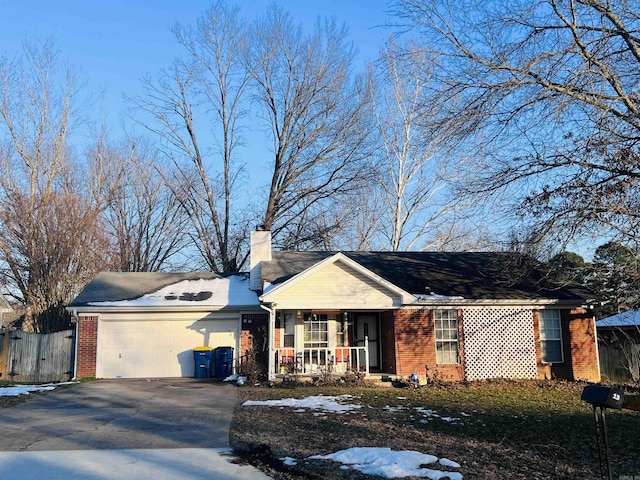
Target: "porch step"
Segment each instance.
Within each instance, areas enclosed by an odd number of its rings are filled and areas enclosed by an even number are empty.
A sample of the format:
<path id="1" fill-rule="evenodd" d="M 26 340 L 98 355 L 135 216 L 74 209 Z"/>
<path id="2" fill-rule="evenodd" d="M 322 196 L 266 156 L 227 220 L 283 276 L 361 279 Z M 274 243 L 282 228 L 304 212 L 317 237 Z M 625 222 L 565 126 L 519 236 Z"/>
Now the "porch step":
<path id="1" fill-rule="evenodd" d="M 393 387 L 393 382 L 396 378 L 396 375 L 387 374 L 379 373 L 370 373 L 366 378 L 367 381 L 373 383 L 377 386 L 384 387 Z"/>

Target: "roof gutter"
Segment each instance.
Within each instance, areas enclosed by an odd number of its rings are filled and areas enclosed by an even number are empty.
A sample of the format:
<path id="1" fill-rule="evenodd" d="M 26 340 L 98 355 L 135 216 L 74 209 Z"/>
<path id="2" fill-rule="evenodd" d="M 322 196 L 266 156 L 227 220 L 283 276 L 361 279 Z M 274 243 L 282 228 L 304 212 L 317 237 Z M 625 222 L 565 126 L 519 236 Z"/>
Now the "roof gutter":
<path id="1" fill-rule="evenodd" d="M 581 306 L 585 307 L 585 301 L 582 299 L 564 300 L 554 299 L 467 299 L 460 297 L 451 297 L 448 298 L 420 299 L 412 304 L 404 304 L 403 307 L 456 306 L 454 307 L 467 306 L 474 307 L 472 306 L 483 307 L 492 306 L 496 307 L 531 306 L 539 307 L 552 306 L 577 307 Z M 589 304 L 586 308 L 590 308 Z"/>
<path id="2" fill-rule="evenodd" d="M 112 313 L 155 312 L 210 312 L 225 311 L 248 310 L 255 310 L 258 306 L 257 304 L 243 305 L 194 305 L 158 306 L 120 306 L 95 304 L 95 305 L 76 306 L 66 307 L 66 311 L 80 313 Z"/>

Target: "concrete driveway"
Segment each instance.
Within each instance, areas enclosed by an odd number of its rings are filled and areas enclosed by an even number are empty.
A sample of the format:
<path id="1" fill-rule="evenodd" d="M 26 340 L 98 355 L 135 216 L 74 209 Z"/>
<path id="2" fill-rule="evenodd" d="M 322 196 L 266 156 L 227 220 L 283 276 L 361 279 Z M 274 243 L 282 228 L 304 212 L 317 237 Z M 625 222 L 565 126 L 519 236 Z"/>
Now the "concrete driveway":
<path id="1" fill-rule="evenodd" d="M 233 478 L 262 479 L 267 477 L 251 467 L 235 465 L 231 461 L 228 438 L 231 419 L 237 391 L 236 386 L 186 378 L 182 379 L 160 379 L 102 380 L 60 389 L 16 407 L 0 410 L 0 478 L 5 479 L 63 479 L 119 479 L 148 477 L 157 479 L 197 478 L 220 479 Z"/>

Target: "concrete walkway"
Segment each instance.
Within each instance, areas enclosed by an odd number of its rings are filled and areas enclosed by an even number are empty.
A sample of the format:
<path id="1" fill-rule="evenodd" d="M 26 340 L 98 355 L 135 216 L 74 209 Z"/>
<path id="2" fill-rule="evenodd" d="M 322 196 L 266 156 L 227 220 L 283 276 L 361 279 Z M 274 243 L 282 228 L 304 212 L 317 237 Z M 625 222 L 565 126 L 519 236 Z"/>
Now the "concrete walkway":
<path id="1" fill-rule="evenodd" d="M 0 477 L 4 480 L 135 480 L 143 479 L 156 480 L 176 480 L 180 479 L 207 480 L 228 480 L 235 479 L 260 480 L 269 478 L 254 467 L 232 464 L 233 457 L 225 454 L 226 449 L 187 448 L 183 449 L 90 450 L 42 451 L 14 452 L 0 452 Z"/>
<path id="2" fill-rule="evenodd" d="M 235 465 L 229 455 L 229 429 L 237 392 L 235 386 L 191 379 L 101 380 L 58 390 L 15 407 L 0 410 L 0 479 L 130 479 L 147 477 L 153 479 L 264 479 L 269 478 L 253 467 Z"/>

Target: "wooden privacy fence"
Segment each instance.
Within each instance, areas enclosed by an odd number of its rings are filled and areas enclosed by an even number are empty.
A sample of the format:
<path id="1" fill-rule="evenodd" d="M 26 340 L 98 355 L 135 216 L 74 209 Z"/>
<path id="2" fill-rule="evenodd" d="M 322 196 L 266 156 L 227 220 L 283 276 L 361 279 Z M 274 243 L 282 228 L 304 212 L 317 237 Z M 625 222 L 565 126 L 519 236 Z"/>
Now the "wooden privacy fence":
<path id="1" fill-rule="evenodd" d="M 15 330 L 0 331 L 0 380 L 28 383 L 43 383 L 69 381 L 73 376 L 75 346 L 74 330 L 68 330 L 46 334 L 31 333 Z"/>
<path id="2" fill-rule="evenodd" d="M 635 345 L 629 344 L 625 345 L 626 351 L 621 344 L 611 345 L 602 341 L 598 342 L 600 368 L 602 377 L 613 382 L 625 382 L 638 380 L 638 363 L 640 360 L 640 345 Z"/>

